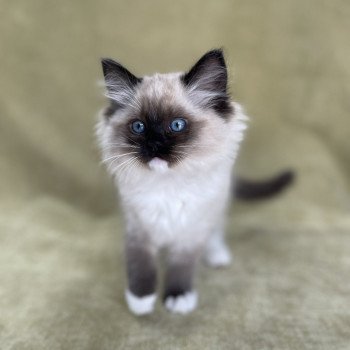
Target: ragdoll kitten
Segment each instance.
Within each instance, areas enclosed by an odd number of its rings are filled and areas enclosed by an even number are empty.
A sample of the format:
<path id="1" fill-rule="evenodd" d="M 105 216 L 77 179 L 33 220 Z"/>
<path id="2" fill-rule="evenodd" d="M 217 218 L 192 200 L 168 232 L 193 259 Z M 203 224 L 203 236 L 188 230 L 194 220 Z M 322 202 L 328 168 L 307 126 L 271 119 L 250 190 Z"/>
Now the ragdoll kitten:
<path id="1" fill-rule="evenodd" d="M 164 248 L 167 255 L 163 298 L 166 308 L 175 313 L 187 313 L 196 308 L 197 294 L 193 287 L 193 277 L 196 265 L 201 255 L 211 267 L 228 265 L 232 258 L 224 240 L 224 230 L 226 209 L 231 198 L 232 169 L 247 120 L 239 104 L 231 101 L 227 88 L 227 71 L 222 50 L 213 50 L 205 54 L 187 73 L 156 74 L 139 79 L 118 63 L 110 59 L 103 59 L 102 64 L 109 106 L 102 111 L 97 128 L 97 133 L 103 159 L 118 188 L 125 219 L 125 248 L 128 284 L 125 294 L 128 306 L 133 313 L 140 315 L 152 312 L 156 299 L 157 266 L 156 261 L 159 250 Z M 290 181 L 291 174 L 286 173 L 267 183 L 257 183 L 241 182 L 236 191 L 237 196 L 248 198 L 265 196 L 278 191 Z"/>

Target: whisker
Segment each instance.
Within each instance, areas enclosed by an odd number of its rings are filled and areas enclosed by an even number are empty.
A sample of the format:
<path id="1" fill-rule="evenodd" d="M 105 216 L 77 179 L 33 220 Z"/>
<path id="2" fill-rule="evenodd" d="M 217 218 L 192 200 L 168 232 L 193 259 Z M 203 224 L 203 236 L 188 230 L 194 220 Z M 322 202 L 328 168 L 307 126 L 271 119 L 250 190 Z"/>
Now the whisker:
<path id="1" fill-rule="evenodd" d="M 134 143 L 134 144 L 138 145 L 138 143 L 127 136 L 126 137 L 129 141 Z"/>
<path id="2" fill-rule="evenodd" d="M 189 145 L 178 145 L 175 147 L 188 148 L 190 149 L 195 148 L 211 148 L 211 146 L 202 145 L 198 144 L 193 144 Z"/>
<path id="3" fill-rule="evenodd" d="M 135 159 L 137 157 L 133 157 L 125 161 L 120 164 L 114 169 L 112 170 L 116 171 L 122 167 L 122 166 Z"/>
<path id="4" fill-rule="evenodd" d="M 102 148 L 102 151 L 109 152 L 113 151 L 117 151 L 119 149 L 121 150 L 130 149 L 134 151 L 138 150 L 138 147 L 121 146 L 109 146 L 111 147 L 106 147 Z"/>
<path id="5" fill-rule="evenodd" d="M 134 167 L 132 166 L 138 162 L 138 157 L 133 157 L 130 162 L 126 163 L 123 167 L 121 167 L 120 171 L 124 171 L 123 172 L 127 171 L 131 172 L 129 171 Z"/>
<path id="6" fill-rule="evenodd" d="M 117 147 L 115 146 L 121 147 L 125 147 L 138 148 L 138 146 L 134 145 L 132 145 L 124 143 L 109 143 L 105 146 L 108 147 L 106 146 Z"/>
<path id="7" fill-rule="evenodd" d="M 127 165 L 129 172 L 133 167 L 137 166 L 138 161 L 139 161 L 138 157 L 135 157 L 133 161 L 134 162 L 132 162 Z"/>
<path id="8" fill-rule="evenodd" d="M 128 145 L 128 146 L 130 145 L 124 142 L 111 142 L 113 143 L 110 142 L 106 144 L 109 145 Z"/>
<path id="9" fill-rule="evenodd" d="M 105 163 L 110 160 L 113 159 L 115 160 L 127 155 L 133 154 L 137 154 L 139 152 L 130 152 L 122 154 L 118 155 L 115 155 L 102 160 L 102 163 Z"/>
<path id="10" fill-rule="evenodd" d="M 177 150 L 174 150 L 173 153 L 181 154 L 188 155 L 190 155 L 188 154 L 190 153 Z"/>
<path id="11" fill-rule="evenodd" d="M 174 154 L 174 158 L 176 159 L 177 164 L 181 162 L 183 160 L 181 158 L 175 155 Z"/>
<path id="12" fill-rule="evenodd" d="M 120 157 L 113 159 L 110 164 L 109 163 L 108 169 L 111 169 L 113 164 L 114 163 L 116 163 L 114 162 L 120 158 Z"/>
<path id="13" fill-rule="evenodd" d="M 175 152 L 173 153 L 174 157 L 177 156 L 179 158 L 183 159 L 184 157 L 188 157 L 189 155 L 185 153 L 181 153 Z"/>

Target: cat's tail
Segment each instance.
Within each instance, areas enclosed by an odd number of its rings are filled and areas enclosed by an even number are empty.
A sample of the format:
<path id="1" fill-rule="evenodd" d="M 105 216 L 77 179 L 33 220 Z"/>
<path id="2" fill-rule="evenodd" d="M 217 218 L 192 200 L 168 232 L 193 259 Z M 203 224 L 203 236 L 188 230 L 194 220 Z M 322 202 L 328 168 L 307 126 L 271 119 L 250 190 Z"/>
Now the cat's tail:
<path id="1" fill-rule="evenodd" d="M 243 179 L 237 177 L 234 189 L 234 194 L 236 198 L 243 200 L 258 200 L 267 198 L 275 195 L 281 192 L 293 182 L 295 178 L 295 174 L 292 170 L 287 170 L 269 179 L 257 181 Z"/>

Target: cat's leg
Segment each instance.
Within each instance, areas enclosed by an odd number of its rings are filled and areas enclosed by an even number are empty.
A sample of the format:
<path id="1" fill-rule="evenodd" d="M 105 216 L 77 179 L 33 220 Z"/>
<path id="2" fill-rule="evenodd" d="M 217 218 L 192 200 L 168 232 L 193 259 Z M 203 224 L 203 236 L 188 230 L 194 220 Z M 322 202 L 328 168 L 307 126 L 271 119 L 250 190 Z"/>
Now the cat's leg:
<path id="1" fill-rule="evenodd" d="M 179 251 L 170 250 L 168 253 L 167 270 L 166 268 L 165 279 L 164 304 L 168 310 L 175 313 L 186 314 L 194 310 L 197 305 L 197 293 L 193 288 L 193 282 L 195 267 L 196 266 L 198 253 L 194 251 L 179 252 Z"/>
<path id="2" fill-rule="evenodd" d="M 126 247 L 126 260 L 127 270 L 128 288 L 125 293 L 126 300 L 129 308 L 134 314 L 139 315 L 149 314 L 153 311 L 156 298 L 156 282 L 157 278 L 155 249 L 153 248 L 143 240 L 133 237 L 127 238 Z"/>
<path id="3" fill-rule="evenodd" d="M 224 267 L 229 265 L 232 261 L 232 256 L 230 250 L 225 242 L 224 234 L 224 230 L 215 230 L 210 236 L 207 243 L 204 257 L 205 261 L 209 266 L 214 267 Z"/>

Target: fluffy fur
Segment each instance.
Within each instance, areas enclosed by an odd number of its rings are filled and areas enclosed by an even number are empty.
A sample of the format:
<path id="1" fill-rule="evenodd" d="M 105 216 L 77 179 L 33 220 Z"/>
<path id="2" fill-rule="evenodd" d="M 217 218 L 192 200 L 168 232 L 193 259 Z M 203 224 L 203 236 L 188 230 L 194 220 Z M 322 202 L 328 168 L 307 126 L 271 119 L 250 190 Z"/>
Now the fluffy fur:
<path id="1" fill-rule="evenodd" d="M 227 265 L 231 258 L 223 238 L 226 208 L 231 197 L 232 170 L 246 126 L 247 119 L 240 105 L 230 101 L 227 91 L 227 71 L 221 50 L 215 50 L 204 55 L 188 73 L 159 74 L 138 78 L 114 61 L 104 59 L 103 63 L 107 94 L 110 104 L 101 114 L 97 127 L 97 135 L 103 160 L 118 189 L 125 219 L 126 245 L 126 258 L 128 277 L 127 301 L 131 310 L 137 314 L 153 311 L 153 297 L 156 287 L 156 258 L 160 249 L 167 249 L 167 258 L 164 299 L 166 307 L 173 312 L 185 313 L 194 310 L 197 300 L 192 281 L 196 264 L 202 254 L 207 254 L 207 263 L 217 266 Z M 176 118 L 176 113 L 182 113 L 177 117 L 185 117 L 188 124 L 187 134 L 174 135 L 163 125 L 166 118 Z M 141 138 L 130 131 L 130 124 L 134 119 L 141 120 L 153 131 Z M 138 301 L 147 300 L 147 304 L 144 308 Z M 152 145 L 147 138 L 157 137 L 157 143 L 152 138 Z M 153 147 L 151 154 L 147 147 Z"/>
<path id="2" fill-rule="evenodd" d="M 99 123 L 98 130 L 103 159 L 107 166 L 110 173 L 114 178 L 118 189 L 126 217 L 127 227 L 139 225 L 150 233 L 154 245 L 159 248 L 176 241 L 181 242 L 183 238 L 190 234 L 191 239 L 185 239 L 184 248 L 197 244 L 196 240 L 203 240 L 210 231 L 222 226 L 226 206 L 231 194 L 231 170 L 238 151 L 240 141 L 243 139 L 243 132 L 246 127 L 246 117 L 243 113 L 241 107 L 235 103 L 235 115 L 227 122 L 219 118 L 211 111 L 196 115 L 199 121 L 204 121 L 206 125 L 196 143 L 189 148 L 183 149 L 189 156 L 171 168 L 161 165 L 155 166 L 151 163 L 149 167 L 140 165 L 137 160 L 133 159 L 133 154 L 123 156 L 123 146 L 118 146 L 118 140 L 114 140 L 114 130 L 123 124 L 123 110 L 108 121 L 103 118 Z M 165 75 L 163 79 L 171 84 L 178 82 Z M 193 229 L 202 233 L 195 235 Z"/>

